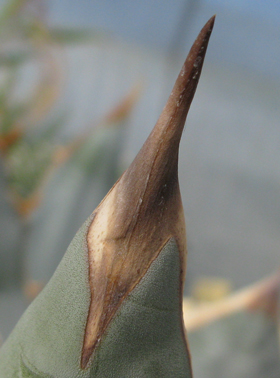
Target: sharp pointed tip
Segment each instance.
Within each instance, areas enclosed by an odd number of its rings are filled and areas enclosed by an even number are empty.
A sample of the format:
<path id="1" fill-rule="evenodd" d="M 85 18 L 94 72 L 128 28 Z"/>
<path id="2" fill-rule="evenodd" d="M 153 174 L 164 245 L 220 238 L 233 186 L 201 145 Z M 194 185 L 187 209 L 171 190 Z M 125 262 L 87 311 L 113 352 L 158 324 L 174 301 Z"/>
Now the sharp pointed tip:
<path id="1" fill-rule="evenodd" d="M 212 29 L 213 27 L 215 22 L 216 16 L 216 14 L 215 14 L 208 20 L 207 25 L 208 23 L 212 25 Z"/>
<path id="2" fill-rule="evenodd" d="M 172 103 L 172 97 L 175 98 L 177 107 L 179 103 L 182 109 L 182 115 L 184 119 L 185 119 L 195 93 L 202 69 L 204 60 L 206 53 L 209 41 L 213 28 L 216 16 L 214 14 L 208 21 L 201 30 L 198 36 L 193 44 L 176 81 L 172 92 L 171 99 Z M 173 107 L 176 108 L 174 105 L 173 103 Z"/>
<path id="3" fill-rule="evenodd" d="M 186 117 L 196 89 L 215 18 L 215 15 L 204 26 L 193 45 L 175 84 L 167 103 L 154 129 L 133 162 L 96 210 L 94 218 L 87 235 L 87 242 L 89 253 L 90 284 L 92 296 L 86 328 L 81 363 L 85 367 L 98 342 L 124 298 L 128 295 L 143 276 L 160 251 L 171 236 L 175 237 L 183 265 L 186 254 L 186 243 L 184 217 L 178 181 L 178 154 L 179 144 Z M 182 267 L 182 278 L 186 269 Z"/>
<path id="4" fill-rule="evenodd" d="M 211 32 L 214 26 L 215 21 L 216 17 L 216 14 L 214 14 L 205 24 L 201 31 L 202 33 L 205 29 L 205 31 L 209 30 Z"/>
<path id="5" fill-rule="evenodd" d="M 156 173 L 156 180 L 158 187 L 154 181 L 153 184 L 154 188 L 161 187 L 163 182 L 167 181 L 167 176 L 172 181 L 177 174 L 178 156 L 179 144 L 187 115 L 195 93 L 201 73 L 208 44 L 215 20 L 215 14 L 207 22 L 201 30 L 192 46 L 175 83 L 166 105 L 149 137 L 140 151 L 132 165 L 127 171 L 129 174 L 124 175 L 123 181 L 129 177 L 132 170 L 136 185 L 140 184 L 138 175 L 141 177 L 145 176 L 143 170 L 145 166 L 147 170 L 153 169 Z"/>
<path id="6" fill-rule="evenodd" d="M 175 83 L 173 89 L 165 107 L 154 129 L 154 131 L 151 135 L 154 140 L 154 144 L 161 142 L 163 137 L 167 144 L 171 141 L 174 140 L 171 135 L 175 136 L 176 142 L 169 146 L 170 148 L 169 155 L 174 155 L 179 146 L 179 143 L 187 115 L 195 93 L 203 66 L 203 64 L 216 16 L 214 14 L 207 22 L 201 30 L 192 46 Z"/>

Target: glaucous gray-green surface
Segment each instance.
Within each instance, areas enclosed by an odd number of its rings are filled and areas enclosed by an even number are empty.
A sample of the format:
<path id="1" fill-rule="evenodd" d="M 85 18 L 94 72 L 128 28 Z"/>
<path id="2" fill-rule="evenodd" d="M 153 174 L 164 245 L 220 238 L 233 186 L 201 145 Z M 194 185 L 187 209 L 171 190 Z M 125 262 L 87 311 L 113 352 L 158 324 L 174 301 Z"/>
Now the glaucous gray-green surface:
<path id="1" fill-rule="evenodd" d="M 188 354 L 181 326 L 180 285 L 180 256 L 175 242 L 172 238 L 152 264 L 144 277 L 123 303 L 106 332 L 87 369 L 80 369 L 80 360 L 83 338 L 90 298 L 88 282 L 87 254 L 85 238 L 91 219 L 89 219 L 79 231 L 73 240 L 57 270 L 49 283 L 27 310 L 1 350 L 0 357 L 0 378 L 11 378 L 16 376 L 29 377 L 85 378 L 94 377 L 182 377 L 186 378 L 191 377 Z"/>

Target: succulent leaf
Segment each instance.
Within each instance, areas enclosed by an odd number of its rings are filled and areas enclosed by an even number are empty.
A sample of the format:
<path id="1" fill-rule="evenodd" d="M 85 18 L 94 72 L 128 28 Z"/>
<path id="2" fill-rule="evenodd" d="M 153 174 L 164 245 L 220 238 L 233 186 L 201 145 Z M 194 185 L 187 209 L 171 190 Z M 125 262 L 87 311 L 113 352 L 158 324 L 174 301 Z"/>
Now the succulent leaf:
<path id="1" fill-rule="evenodd" d="M 36 368 L 32 367 L 33 368 L 28 367 L 26 363 L 21 358 L 20 374 L 20 378 L 53 378 L 49 375 L 48 375 L 40 373 L 39 372 L 34 370 Z"/>
<path id="2" fill-rule="evenodd" d="M 88 233 L 87 240 L 89 251 L 89 270 L 91 293 L 91 302 L 87 324 L 83 349 L 82 366 L 86 366 L 90 356 L 97 345 L 103 333 L 123 300 L 133 289 L 145 274 L 150 264 L 158 255 L 171 236 L 176 239 L 182 262 L 182 283 L 185 275 L 186 249 L 184 217 L 178 181 L 178 154 L 179 144 L 187 114 L 196 89 L 201 71 L 206 50 L 213 26 L 213 17 L 204 27 L 193 45 L 174 86 L 166 105 L 156 125 L 140 151 L 130 166 L 94 212 L 94 219 Z"/>
<path id="3" fill-rule="evenodd" d="M 186 117 L 197 86 L 214 21 L 214 16 L 202 29 L 185 62 L 166 105 L 156 125 L 142 148 L 132 163 L 78 232 L 53 276 L 45 288 L 29 307 L 8 339 L 0 350 L 0 377 L 10 378 L 18 374 L 19 361 L 23 353 L 35 370 L 57 378 L 126 377 L 161 377 L 192 378 L 191 367 L 183 322 L 182 307 L 183 284 L 185 275 L 186 251 L 185 224 L 178 180 L 178 148 Z"/>

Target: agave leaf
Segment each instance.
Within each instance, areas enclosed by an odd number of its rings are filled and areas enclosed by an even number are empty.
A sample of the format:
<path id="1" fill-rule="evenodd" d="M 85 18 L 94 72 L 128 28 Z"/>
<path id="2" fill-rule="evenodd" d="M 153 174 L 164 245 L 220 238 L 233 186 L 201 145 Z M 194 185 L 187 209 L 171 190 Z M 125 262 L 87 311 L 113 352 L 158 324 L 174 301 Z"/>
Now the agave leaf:
<path id="1" fill-rule="evenodd" d="M 21 360 L 20 371 L 20 378 L 53 378 L 49 375 L 43 374 L 39 372 L 38 372 L 36 368 L 27 366 L 28 364 L 23 361 L 23 359 Z"/>
<path id="2" fill-rule="evenodd" d="M 181 71 L 166 105 L 154 129 L 133 162 L 76 235 L 56 271 L 46 287 L 29 307 L 8 339 L 1 348 L 0 357 L 1 377 L 10 378 L 18 374 L 21 359 L 27 359 L 38 371 L 59 378 L 122 377 L 192 377 L 188 349 L 183 325 L 182 306 L 183 283 L 185 274 L 186 252 L 185 224 L 178 182 L 178 148 L 186 117 L 197 86 L 208 42 L 215 21 L 211 18 L 197 38 Z"/>

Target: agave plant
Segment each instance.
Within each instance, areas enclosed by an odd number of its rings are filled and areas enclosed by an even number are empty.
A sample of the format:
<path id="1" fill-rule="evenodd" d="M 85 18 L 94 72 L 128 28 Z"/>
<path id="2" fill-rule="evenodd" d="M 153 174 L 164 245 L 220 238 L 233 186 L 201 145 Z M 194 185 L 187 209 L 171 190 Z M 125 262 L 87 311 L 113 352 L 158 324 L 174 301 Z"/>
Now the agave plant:
<path id="1" fill-rule="evenodd" d="M 77 233 L 55 273 L 45 288 L 29 307 L 8 339 L 0 350 L 0 376 L 7 378 L 18 376 L 25 377 L 104 377 L 192 377 L 191 365 L 183 321 L 182 308 L 183 286 L 186 268 L 186 242 L 184 218 L 178 180 L 178 149 L 186 117 L 196 89 L 214 22 L 214 16 L 205 25 L 192 47 L 159 120 L 142 148 L 132 163 Z"/>

